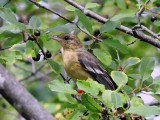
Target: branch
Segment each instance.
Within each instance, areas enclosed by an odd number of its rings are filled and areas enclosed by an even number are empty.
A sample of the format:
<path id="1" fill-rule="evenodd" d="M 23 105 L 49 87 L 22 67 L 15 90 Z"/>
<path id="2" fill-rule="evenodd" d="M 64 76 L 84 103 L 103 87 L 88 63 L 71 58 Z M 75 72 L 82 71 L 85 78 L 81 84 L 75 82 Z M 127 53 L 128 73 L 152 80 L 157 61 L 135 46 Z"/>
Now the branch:
<path id="1" fill-rule="evenodd" d="M 21 85 L 12 75 L 10 75 L 8 71 L 0 64 L 0 93 L 15 109 L 27 120 L 55 120 L 55 119 L 47 110 L 43 108 L 39 102 Z"/>
<path id="2" fill-rule="evenodd" d="M 150 36 L 145 34 L 141 31 L 134 31 L 134 34 L 132 30 L 132 29 L 129 28 L 122 25 L 118 28 L 115 29 L 117 29 L 134 37 L 137 38 L 141 39 L 143 41 L 153 45 L 156 47 L 160 48 L 160 41 L 157 40 Z M 84 14 L 102 23 L 105 23 L 108 19 L 101 16 L 95 13 L 90 10 L 86 9 L 82 6 L 78 4 L 72 0 L 63 0 L 65 1 L 71 5 L 81 10 L 81 12 L 82 10 Z"/>
<path id="3" fill-rule="evenodd" d="M 86 31 L 81 27 L 77 24 L 77 22 L 72 21 L 65 17 L 59 13 L 42 5 L 38 3 L 33 0 L 27 0 L 33 3 L 37 6 L 44 9 L 49 11 L 55 14 L 68 22 L 77 26 L 77 28 L 86 34 L 99 41 L 103 41 L 101 39 L 97 39 L 96 37 L 92 35 L 88 32 Z"/>

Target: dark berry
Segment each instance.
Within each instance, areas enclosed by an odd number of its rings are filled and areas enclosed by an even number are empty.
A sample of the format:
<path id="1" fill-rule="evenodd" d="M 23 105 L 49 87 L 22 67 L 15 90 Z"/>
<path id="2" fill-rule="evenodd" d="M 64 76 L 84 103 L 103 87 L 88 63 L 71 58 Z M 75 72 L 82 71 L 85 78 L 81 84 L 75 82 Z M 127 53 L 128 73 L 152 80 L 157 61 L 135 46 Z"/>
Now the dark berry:
<path id="1" fill-rule="evenodd" d="M 33 60 L 35 61 L 39 61 L 40 59 L 40 54 L 36 54 L 38 55 L 36 57 L 32 57 Z"/>
<path id="2" fill-rule="evenodd" d="M 100 101 L 99 100 L 99 105 L 103 107 L 104 107 L 104 104 Z"/>
<path id="3" fill-rule="evenodd" d="M 108 114 L 108 109 L 105 107 L 102 108 L 102 113 L 104 114 Z"/>
<path id="4" fill-rule="evenodd" d="M 32 35 L 28 37 L 28 40 L 30 40 L 34 41 L 36 38 Z"/>
<path id="5" fill-rule="evenodd" d="M 95 30 L 93 35 L 96 36 L 97 36 L 101 33 L 100 32 L 97 28 L 97 30 Z"/>
<path id="6" fill-rule="evenodd" d="M 124 108 L 128 108 L 128 103 L 127 103 L 123 105 Z"/>
<path id="7" fill-rule="evenodd" d="M 126 116 L 124 115 L 120 115 L 120 119 L 122 120 L 126 120 Z"/>
<path id="8" fill-rule="evenodd" d="M 105 116 L 102 116 L 103 120 L 110 120 L 109 117 Z"/>
<path id="9" fill-rule="evenodd" d="M 89 41 L 91 39 L 89 37 L 85 37 L 84 40 L 85 41 Z"/>
<path id="10" fill-rule="evenodd" d="M 82 91 L 84 90 L 82 90 L 78 88 L 77 87 L 77 92 L 80 93 L 84 92 Z"/>
<path id="11" fill-rule="evenodd" d="M 157 16 L 151 16 L 150 20 L 153 22 L 158 19 L 155 17 Z"/>
<path id="12" fill-rule="evenodd" d="M 108 37 L 106 36 L 102 36 L 99 38 L 103 39 L 107 39 Z"/>
<path id="13" fill-rule="evenodd" d="M 40 31 L 38 30 L 37 29 L 34 33 L 35 36 L 40 36 Z"/>
<path id="14" fill-rule="evenodd" d="M 50 58 L 52 55 L 47 49 L 46 56 L 48 58 Z"/>

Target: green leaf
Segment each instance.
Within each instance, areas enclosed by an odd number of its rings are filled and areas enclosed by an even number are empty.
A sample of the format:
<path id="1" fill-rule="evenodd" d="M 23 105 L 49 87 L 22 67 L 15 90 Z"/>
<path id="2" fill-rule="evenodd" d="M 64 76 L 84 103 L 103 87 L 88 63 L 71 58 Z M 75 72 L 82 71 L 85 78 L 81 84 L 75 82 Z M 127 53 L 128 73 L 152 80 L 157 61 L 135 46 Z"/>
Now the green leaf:
<path id="1" fill-rule="evenodd" d="M 30 40 L 28 40 L 26 44 L 25 52 L 26 56 L 31 57 L 32 57 L 32 52 L 34 45 L 34 43 Z"/>
<path id="2" fill-rule="evenodd" d="M 104 88 L 99 85 L 98 84 L 97 82 L 92 80 L 94 82 L 90 82 L 82 80 L 78 80 L 77 83 L 78 88 L 79 88 L 86 92 L 87 93 L 89 93 L 95 97 L 97 97 L 98 93 L 99 95 L 100 87 L 102 88 Z"/>
<path id="3" fill-rule="evenodd" d="M 76 8 L 70 5 L 69 5 L 65 7 L 66 10 L 71 11 L 75 11 L 76 9 Z"/>
<path id="4" fill-rule="evenodd" d="M 160 113 L 160 108 L 156 106 L 152 106 L 142 105 L 140 106 L 135 107 L 132 109 L 128 109 L 130 110 L 125 111 L 125 113 L 131 113 L 144 116 L 147 117 L 151 116 L 152 115 L 159 115 Z"/>
<path id="5" fill-rule="evenodd" d="M 125 61 L 124 66 L 127 67 L 137 64 L 141 61 L 139 58 L 135 57 L 131 57 L 129 58 Z"/>
<path id="6" fill-rule="evenodd" d="M 114 40 L 110 39 L 109 40 L 105 40 L 103 41 L 103 45 L 104 47 L 109 46 L 113 47 L 115 49 L 116 48 L 121 52 L 124 54 L 128 53 L 128 49 L 126 45 L 121 44 L 118 40 Z"/>
<path id="7" fill-rule="evenodd" d="M 32 16 L 29 21 L 29 24 L 28 28 L 33 29 L 38 29 L 40 27 L 41 23 L 41 19 L 40 18 L 36 16 Z"/>
<path id="8" fill-rule="evenodd" d="M 89 3 L 91 2 L 87 3 L 85 7 L 86 9 L 91 8 L 95 8 L 101 6 L 97 3 Z"/>
<path id="9" fill-rule="evenodd" d="M 153 71 L 155 65 L 155 61 L 154 58 L 150 57 L 144 57 L 144 59 L 143 57 L 141 61 L 140 72 L 141 78 L 143 81 L 149 78 L 151 74 Z"/>
<path id="10" fill-rule="evenodd" d="M 111 76 L 114 81 L 119 87 L 121 85 L 125 86 L 128 81 L 128 77 L 124 72 L 116 71 L 112 71 L 111 74 Z"/>
<path id="11" fill-rule="evenodd" d="M 23 53 L 24 51 L 25 53 L 25 50 L 26 44 L 24 43 L 20 44 L 16 44 L 14 45 L 9 49 L 12 51 L 19 51 Z"/>
<path id="12" fill-rule="evenodd" d="M 93 112 L 96 112 L 101 113 L 102 111 L 102 106 L 101 106 L 92 98 L 90 96 L 86 94 L 82 94 L 81 98 L 82 100 L 82 104 L 89 110 Z"/>
<path id="13" fill-rule="evenodd" d="M 102 94 L 102 101 L 107 108 L 111 108 L 113 105 L 111 95 L 113 91 L 109 90 L 105 90 Z"/>
<path id="14" fill-rule="evenodd" d="M 110 32 L 116 28 L 116 27 L 120 27 L 121 23 L 119 22 L 115 22 L 108 20 L 105 24 L 101 26 L 100 31 L 101 33 L 106 32 Z"/>
<path id="15" fill-rule="evenodd" d="M 13 29 L 17 29 L 17 27 L 13 24 L 5 24 L 1 27 L 0 28 L 0 33 L 2 33 L 6 31 L 12 30 Z"/>
<path id="16" fill-rule="evenodd" d="M 49 87 L 51 90 L 52 91 L 60 92 L 64 93 L 73 94 L 77 94 L 77 91 L 76 91 L 72 88 L 70 84 L 63 84 L 65 83 L 59 80 L 54 80 L 49 83 Z"/>
<path id="17" fill-rule="evenodd" d="M 97 114 L 90 114 L 88 120 L 99 120 L 99 115 Z"/>
<path id="18" fill-rule="evenodd" d="M 121 13 L 116 15 L 111 18 L 112 21 L 117 21 L 124 18 L 131 18 L 135 17 L 135 13 Z"/>
<path id="19" fill-rule="evenodd" d="M 119 8 L 123 10 L 126 10 L 126 4 L 124 0 L 116 0 L 116 2 Z"/>
<path id="20" fill-rule="evenodd" d="M 160 102 L 160 94 L 149 94 L 156 99 Z"/>
<path id="21" fill-rule="evenodd" d="M 27 32 L 26 26 L 23 24 L 17 21 L 15 16 L 11 11 L 10 9 L 6 8 L 2 7 L 4 8 L 0 8 L 0 17 L 5 20 L 12 24 L 13 24 L 19 28 Z"/>
<path id="22" fill-rule="evenodd" d="M 61 68 L 60 65 L 51 59 L 47 59 L 48 62 L 53 71 L 53 72 L 57 73 L 57 74 L 61 72 Z"/>
<path id="23" fill-rule="evenodd" d="M 75 14 L 79 17 L 79 20 L 87 30 L 89 32 L 92 34 L 92 23 L 91 22 L 86 15 L 85 15 L 79 10 L 75 10 Z"/>
<path id="24" fill-rule="evenodd" d="M 118 108 L 116 107 L 121 107 L 122 106 L 122 102 L 121 97 L 117 92 L 112 92 L 111 95 L 112 102 L 114 106 L 114 107 Z"/>
<path id="25" fill-rule="evenodd" d="M 154 25 L 158 26 L 159 28 L 160 24 L 160 21 L 154 21 Z"/>
<path id="26" fill-rule="evenodd" d="M 95 56 L 97 56 L 98 59 L 104 64 L 108 66 L 110 65 L 112 61 L 112 57 L 111 57 L 110 53 L 104 50 L 96 49 L 94 49 L 93 52 Z"/>
<path id="27" fill-rule="evenodd" d="M 142 99 L 141 98 L 136 96 L 137 97 L 132 97 L 131 101 L 131 105 L 133 108 L 136 107 L 141 106 L 139 105 L 144 105 L 144 103 Z"/>
<path id="28" fill-rule="evenodd" d="M 160 85 L 160 76 L 156 77 L 153 81 L 153 84 L 157 84 Z"/>
<path id="29" fill-rule="evenodd" d="M 72 94 L 64 93 L 59 93 L 58 96 L 59 100 L 63 102 L 67 102 L 72 104 L 76 104 L 77 102 L 77 100 L 70 95 Z"/>
<path id="30" fill-rule="evenodd" d="M 51 32 L 60 31 L 67 33 L 70 33 L 77 28 L 76 27 L 74 24 L 64 24 L 66 25 L 62 24 L 58 24 L 60 25 L 55 26 L 57 27 L 51 28 L 46 29 L 46 30 Z"/>

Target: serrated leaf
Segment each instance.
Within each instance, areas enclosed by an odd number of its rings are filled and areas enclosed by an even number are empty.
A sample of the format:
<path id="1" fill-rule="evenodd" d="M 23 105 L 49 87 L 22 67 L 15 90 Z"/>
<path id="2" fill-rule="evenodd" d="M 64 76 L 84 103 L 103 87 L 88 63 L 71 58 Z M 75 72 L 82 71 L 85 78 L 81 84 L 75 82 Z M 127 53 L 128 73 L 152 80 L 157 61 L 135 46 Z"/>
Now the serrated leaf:
<path id="1" fill-rule="evenodd" d="M 117 108 L 117 107 L 121 107 L 122 106 L 122 102 L 121 97 L 117 92 L 112 92 L 111 95 L 112 102 L 113 106 Z"/>
<path id="2" fill-rule="evenodd" d="M 79 10 L 75 10 L 75 14 L 78 16 L 79 20 L 87 30 L 89 32 L 92 34 L 92 23 L 91 22 L 86 15 L 85 15 Z"/>
<path id="3" fill-rule="evenodd" d="M 2 7 L 4 8 L 0 8 L 0 17 L 5 20 L 12 24 L 13 24 L 19 28 L 27 32 L 28 32 L 25 25 L 17 21 L 15 16 L 10 9 L 6 8 Z"/>
<path id="4" fill-rule="evenodd" d="M 101 113 L 102 111 L 102 106 L 101 106 L 92 98 L 90 96 L 86 94 L 82 94 L 81 98 L 82 100 L 82 104 L 89 110 L 93 112 L 96 112 Z"/>
<path id="5" fill-rule="evenodd" d="M 1 27 L 0 28 L 0 33 L 2 33 L 6 31 L 9 31 L 13 29 L 19 29 L 13 24 L 5 24 Z"/>
<path id="6" fill-rule="evenodd" d="M 54 80 L 49 83 L 49 87 L 51 90 L 52 91 L 60 92 L 65 93 L 71 94 L 75 94 L 78 92 L 74 90 L 71 86 L 72 85 L 67 84 L 63 84 L 65 83 L 59 80 Z"/>
<path id="7" fill-rule="evenodd" d="M 149 94 L 156 99 L 160 102 L 160 94 Z"/>
<path id="8" fill-rule="evenodd" d="M 160 21 L 154 21 L 154 25 L 159 26 L 160 26 Z"/>
<path id="9" fill-rule="evenodd" d="M 32 52 L 34 45 L 34 43 L 30 40 L 28 40 L 26 44 L 25 51 L 26 56 L 31 56 L 32 58 Z"/>
<path id="10" fill-rule="evenodd" d="M 77 100 L 70 95 L 72 94 L 64 93 L 58 93 L 58 97 L 60 101 L 65 102 L 71 103 L 72 104 L 76 104 L 77 102 Z"/>
<path id="11" fill-rule="evenodd" d="M 88 81 L 80 80 L 78 80 L 76 84 L 77 84 L 78 88 L 79 88 L 86 92 L 87 93 L 89 93 L 95 97 L 97 97 L 98 93 L 99 93 L 99 89 L 93 89 L 93 88 Z"/>
<path id="12" fill-rule="evenodd" d="M 119 87 L 121 85 L 125 86 L 128 81 L 128 77 L 124 72 L 116 71 L 112 71 L 111 74 L 111 76 L 114 81 Z"/>
<path id="13" fill-rule="evenodd" d="M 124 18 L 131 18 L 135 17 L 135 13 L 121 13 L 117 15 L 116 15 L 111 18 L 112 21 L 117 21 Z"/>
<path id="14" fill-rule="evenodd" d="M 100 5 L 97 3 L 92 3 L 88 2 L 85 6 L 86 9 L 91 8 L 99 7 Z"/>
<path id="15" fill-rule="evenodd" d="M 113 105 L 111 95 L 113 91 L 109 90 L 105 90 L 102 94 L 102 101 L 107 108 L 111 108 Z"/>
<path id="16" fill-rule="evenodd" d="M 108 66 L 110 65 L 112 61 L 112 57 L 111 57 L 110 53 L 104 50 L 96 49 L 94 49 L 93 52 L 95 56 L 97 56 L 98 59 L 104 64 Z"/>
<path id="17" fill-rule="evenodd" d="M 124 66 L 127 67 L 137 64 L 141 61 L 139 58 L 135 57 L 131 57 L 129 58 L 125 61 Z"/>
<path id="18" fill-rule="evenodd" d="M 141 61 L 140 72 L 141 78 L 143 81 L 147 79 L 151 76 L 151 72 L 152 73 L 154 68 L 155 62 L 154 58 L 150 57 L 144 57 L 144 59 L 143 57 Z"/>
<path id="19" fill-rule="evenodd" d="M 126 10 L 126 4 L 124 0 L 115 0 L 119 8 L 123 10 Z"/>
<path id="20" fill-rule="evenodd" d="M 153 81 L 153 84 L 157 84 L 160 85 L 160 76 L 156 77 Z"/>
<path id="21" fill-rule="evenodd" d="M 70 5 L 69 5 L 65 7 L 66 10 L 71 11 L 75 11 L 76 9 L 76 8 Z"/>
<path id="22" fill-rule="evenodd" d="M 99 115 L 97 114 L 89 114 L 89 116 L 88 120 L 99 120 Z"/>
<path id="23" fill-rule="evenodd" d="M 60 65 L 51 59 L 47 59 L 48 62 L 53 71 L 53 72 L 57 73 L 57 74 L 61 72 L 61 68 Z"/>
<path id="24" fill-rule="evenodd" d="M 67 33 L 70 33 L 77 28 L 76 27 L 74 24 L 64 24 L 66 25 L 62 24 L 57 25 L 56 27 L 52 28 L 45 29 L 51 32 L 60 31 Z"/>
<path id="25" fill-rule="evenodd" d="M 9 49 L 12 51 L 18 51 L 25 52 L 25 50 L 26 44 L 24 43 L 20 44 L 16 44 L 14 45 Z"/>
<path id="26" fill-rule="evenodd" d="M 127 54 L 128 52 L 128 47 L 127 49 L 126 45 L 121 44 L 118 40 L 114 40 L 110 39 L 108 40 L 104 40 L 103 43 L 104 47 L 109 46 L 113 47 L 114 49 L 117 48 L 118 50 L 119 51 L 123 53 L 123 54 Z"/>
<path id="27" fill-rule="evenodd" d="M 139 105 L 144 105 L 144 103 L 142 99 L 141 98 L 136 96 L 137 97 L 132 97 L 131 101 L 131 105 L 133 108 L 136 107 L 141 106 Z"/>
<path id="28" fill-rule="evenodd" d="M 41 19 L 40 18 L 36 16 L 32 16 L 29 21 L 29 24 L 28 28 L 33 29 L 38 29 L 40 27 L 41 23 Z"/>
<path id="29" fill-rule="evenodd" d="M 110 32 L 116 28 L 116 27 L 120 27 L 121 23 L 119 22 L 115 22 L 108 20 L 105 24 L 101 26 L 100 31 L 101 33 L 106 32 Z"/>
<path id="30" fill-rule="evenodd" d="M 131 113 L 144 116 L 147 117 L 151 116 L 152 115 L 159 115 L 160 113 L 160 108 L 156 106 L 152 106 L 142 105 L 140 106 L 135 107 L 132 109 L 128 109 L 130 110 L 125 111 L 125 113 Z"/>

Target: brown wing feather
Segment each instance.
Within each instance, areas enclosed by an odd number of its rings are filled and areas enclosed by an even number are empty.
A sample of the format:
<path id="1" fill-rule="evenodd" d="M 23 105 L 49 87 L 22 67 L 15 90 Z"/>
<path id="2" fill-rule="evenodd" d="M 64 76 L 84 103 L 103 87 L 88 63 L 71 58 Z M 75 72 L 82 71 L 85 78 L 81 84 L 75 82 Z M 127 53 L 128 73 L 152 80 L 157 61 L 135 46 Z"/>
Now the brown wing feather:
<path id="1" fill-rule="evenodd" d="M 106 71 L 100 66 L 96 57 L 87 51 L 83 52 L 85 53 L 79 53 L 78 55 L 78 59 L 80 63 L 84 68 L 92 77 L 92 78 L 100 83 L 105 85 L 106 88 L 111 90 L 115 90 L 117 87 L 115 83 L 110 76 L 107 71 Z"/>

